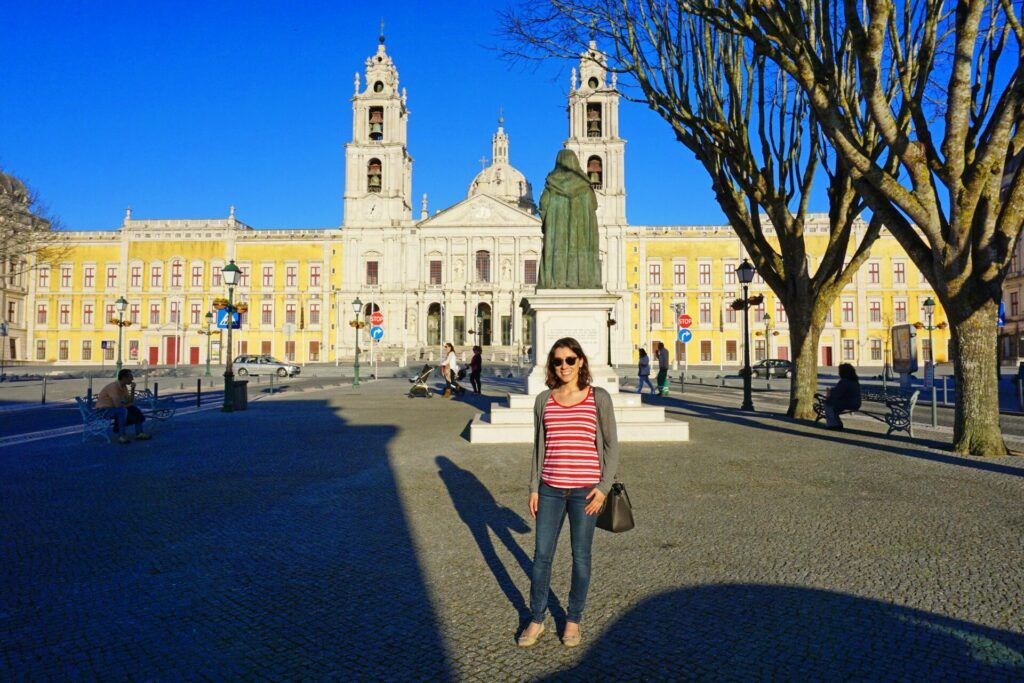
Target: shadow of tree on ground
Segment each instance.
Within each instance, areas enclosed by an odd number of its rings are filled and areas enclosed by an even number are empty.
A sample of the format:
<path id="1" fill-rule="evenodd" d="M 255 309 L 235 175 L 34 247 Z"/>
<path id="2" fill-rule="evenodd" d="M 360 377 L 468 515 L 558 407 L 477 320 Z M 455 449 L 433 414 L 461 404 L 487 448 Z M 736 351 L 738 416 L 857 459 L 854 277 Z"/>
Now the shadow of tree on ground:
<path id="1" fill-rule="evenodd" d="M 693 587 L 666 592 L 646 599 L 609 626 L 593 643 L 585 643 L 588 650 L 580 664 L 551 676 L 549 680 L 603 678 L 623 680 L 768 680 L 1021 680 L 1024 676 L 1024 636 L 918 610 L 845 594 L 800 587 L 752 584 L 728 584 Z"/>

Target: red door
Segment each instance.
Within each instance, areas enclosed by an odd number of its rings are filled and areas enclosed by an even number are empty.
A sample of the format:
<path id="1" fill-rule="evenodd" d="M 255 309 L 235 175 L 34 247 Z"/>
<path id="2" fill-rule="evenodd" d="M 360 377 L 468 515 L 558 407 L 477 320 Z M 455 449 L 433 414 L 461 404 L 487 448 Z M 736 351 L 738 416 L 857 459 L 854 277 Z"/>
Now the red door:
<path id="1" fill-rule="evenodd" d="M 172 336 L 164 337 L 165 347 L 165 363 L 169 365 L 173 365 L 177 363 L 178 359 L 178 341 L 176 337 Z"/>
<path id="2" fill-rule="evenodd" d="M 194 365 L 198 365 L 200 362 L 200 348 L 196 346 L 191 346 L 189 350 L 189 364 Z"/>
<path id="3" fill-rule="evenodd" d="M 148 361 L 150 366 L 159 365 L 159 346 L 149 346 L 149 359 Z"/>
<path id="4" fill-rule="evenodd" d="M 831 346 L 823 346 L 822 349 L 822 365 L 828 367 L 833 365 L 833 350 Z"/>

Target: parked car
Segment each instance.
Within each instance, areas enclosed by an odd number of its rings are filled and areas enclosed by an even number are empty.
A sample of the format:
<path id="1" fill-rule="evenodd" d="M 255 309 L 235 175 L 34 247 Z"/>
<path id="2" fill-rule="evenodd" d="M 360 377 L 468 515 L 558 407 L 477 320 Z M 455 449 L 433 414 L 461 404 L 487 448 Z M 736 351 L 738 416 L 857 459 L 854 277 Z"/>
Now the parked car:
<path id="1" fill-rule="evenodd" d="M 782 377 L 787 378 L 791 376 L 793 366 L 791 361 L 780 359 L 767 359 L 758 362 L 751 366 L 752 377 L 756 378 L 765 377 Z"/>
<path id="2" fill-rule="evenodd" d="M 232 362 L 235 374 L 242 377 L 250 375 L 264 375 L 275 374 L 280 377 L 296 377 L 302 369 L 297 365 L 280 361 L 268 355 L 240 355 Z"/>

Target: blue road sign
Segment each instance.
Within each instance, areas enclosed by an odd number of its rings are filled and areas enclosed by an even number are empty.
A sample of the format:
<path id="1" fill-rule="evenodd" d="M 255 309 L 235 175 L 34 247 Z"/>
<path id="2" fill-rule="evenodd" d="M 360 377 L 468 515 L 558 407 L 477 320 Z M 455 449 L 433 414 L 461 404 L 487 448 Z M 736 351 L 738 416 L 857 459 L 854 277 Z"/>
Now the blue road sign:
<path id="1" fill-rule="evenodd" d="M 222 329 L 227 329 L 228 325 L 227 320 L 227 309 L 220 309 L 216 311 L 216 327 Z M 232 320 L 231 329 L 240 329 L 240 317 L 239 313 L 235 312 L 232 315 Z"/>
<path id="2" fill-rule="evenodd" d="M 1002 328 L 1005 326 L 1005 311 L 1004 302 L 1000 300 L 997 317 L 997 327 Z"/>
<path id="3" fill-rule="evenodd" d="M 683 328 L 678 330 L 678 341 L 683 343 L 687 343 L 691 340 L 693 335 L 691 330 L 687 328 Z"/>
<path id="4" fill-rule="evenodd" d="M 370 330 L 370 335 L 373 340 L 378 341 L 384 336 L 384 332 L 383 327 L 379 326 L 373 326 Z"/>

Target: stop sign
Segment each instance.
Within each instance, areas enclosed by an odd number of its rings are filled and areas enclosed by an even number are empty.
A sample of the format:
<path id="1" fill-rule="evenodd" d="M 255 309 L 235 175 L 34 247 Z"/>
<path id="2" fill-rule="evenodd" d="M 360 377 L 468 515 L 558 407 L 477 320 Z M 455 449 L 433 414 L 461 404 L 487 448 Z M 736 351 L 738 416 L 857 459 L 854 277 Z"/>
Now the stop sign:
<path id="1" fill-rule="evenodd" d="M 384 317 L 381 311 L 375 311 L 370 316 L 370 323 L 374 326 L 381 326 L 384 321 Z"/>
<path id="2" fill-rule="evenodd" d="M 683 328 L 687 328 L 691 327 L 692 323 L 692 317 L 687 314 L 680 314 L 677 319 L 679 327 Z"/>

